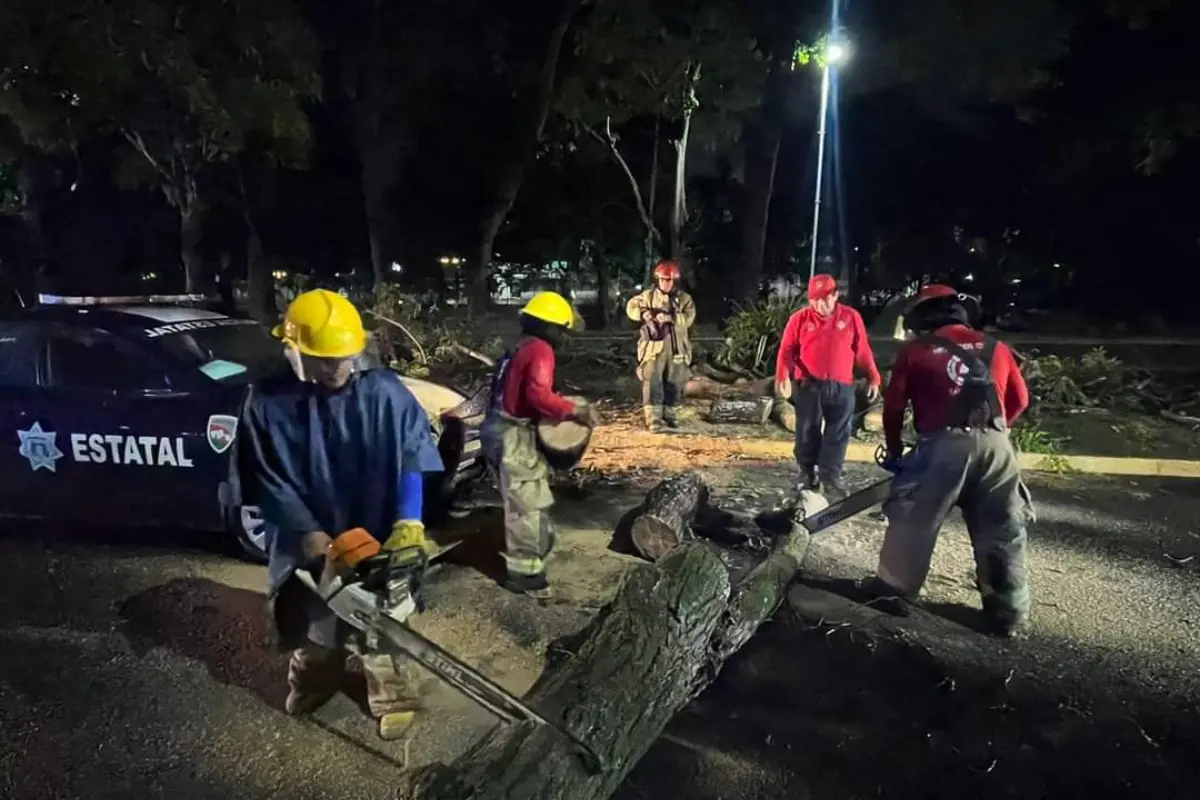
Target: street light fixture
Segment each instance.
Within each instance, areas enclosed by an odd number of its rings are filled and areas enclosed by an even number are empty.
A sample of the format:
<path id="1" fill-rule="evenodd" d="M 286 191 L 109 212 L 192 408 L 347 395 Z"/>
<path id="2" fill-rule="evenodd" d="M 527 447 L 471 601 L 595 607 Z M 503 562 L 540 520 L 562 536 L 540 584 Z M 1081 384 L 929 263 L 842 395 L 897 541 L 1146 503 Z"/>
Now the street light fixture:
<path id="1" fill-rule="evenodd" d="M 823 54 L 823 65 L 818 135 L 818 157 L 811 242 L 810 279 L 815 275 L 817 259 L 817 249 L 823 182 L 826 129 L 831 82 L 831 71 L 837 66 L 847 61 L 850 56 L 850 47 L 846 41 L 839 39 L 826 42 Z"/>

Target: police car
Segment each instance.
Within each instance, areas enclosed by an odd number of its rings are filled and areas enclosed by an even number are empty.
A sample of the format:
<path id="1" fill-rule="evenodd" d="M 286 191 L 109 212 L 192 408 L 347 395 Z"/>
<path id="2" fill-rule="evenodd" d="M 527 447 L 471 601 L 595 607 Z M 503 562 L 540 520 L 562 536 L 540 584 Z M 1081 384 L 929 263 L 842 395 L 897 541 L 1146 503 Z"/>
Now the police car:
<path id="1" fill-rule="evenodd" d="M 40 295 L 36 307 L 0 311 L 0 431 L 0 516 L 90 525 L 168 527 L 225 532 L 250 558 L 264 559 L 264 527 L 259 509 L 243 501 L 237 454 L 238 415 L 251 382 L 287 366 L 278 341 L 261 324 L 192 305 L 204 300 L 194 295 L 101 298 Z M 477 431 L 485 401 L 435 383 L 399 376 L 427 412 L 445 464 L 456 467 L 427 481 L 427 509 L 439 514 L 468 492 L 484 471 Z"/>

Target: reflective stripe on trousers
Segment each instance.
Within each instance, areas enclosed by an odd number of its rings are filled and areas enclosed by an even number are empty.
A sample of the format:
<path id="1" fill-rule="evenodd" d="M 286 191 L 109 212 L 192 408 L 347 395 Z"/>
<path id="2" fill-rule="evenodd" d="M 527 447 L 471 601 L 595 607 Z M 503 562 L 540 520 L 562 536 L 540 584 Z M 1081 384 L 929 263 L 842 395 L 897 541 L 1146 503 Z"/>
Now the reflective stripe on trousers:
<path id="1" fill-rule="evenodd" d="M 916 448 L 905 456 L 883 509 L 889 522 L 879 560 L 878 577 L 910 599 L 919 593 L 927 577 L 937 538 L 946 516 L 955 505 L 960 506 L 975 555 L 978 585 L 987 611 L 1005 618 L 1021 618 L 1029 613 L 1030 597 L 1026 560 L 1027 527 L 1034 519 L 1031 495 L 1022 480 L 1017 455 L 1006 432 L 991 430 L 947 430 L 922 439 Z"/>
<path id="2" fill-rule="evenodd" d="M 536 433 L 531 423 L 511 417 L 494 409 L 485 421 L 483 434 L 485 451 L 490 465 L 495 472 L 503 503 L 505 526 L 505 561 L 507 570 L 512 574 L 531 576 L 544 574 L 546 561 L 556 539 L 549 510 L 554 501 L 549 482 L 551 469 L 537 446 Z"/>

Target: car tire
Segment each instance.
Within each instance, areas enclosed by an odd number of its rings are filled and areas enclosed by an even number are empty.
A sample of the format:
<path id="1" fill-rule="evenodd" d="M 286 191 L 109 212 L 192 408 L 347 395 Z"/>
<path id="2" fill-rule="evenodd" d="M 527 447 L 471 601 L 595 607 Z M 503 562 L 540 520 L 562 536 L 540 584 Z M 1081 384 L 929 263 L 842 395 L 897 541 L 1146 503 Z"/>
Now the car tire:
<path id="1" fill-rule="evenodd" d="M 266 547 L 266 524 L 263 519 L 261 511 L 257 506 L 243 505 L 231 509 L 227 524 L 237 546 L 238 555 L 255 563 L 267 563 L 268 553 Z"/>

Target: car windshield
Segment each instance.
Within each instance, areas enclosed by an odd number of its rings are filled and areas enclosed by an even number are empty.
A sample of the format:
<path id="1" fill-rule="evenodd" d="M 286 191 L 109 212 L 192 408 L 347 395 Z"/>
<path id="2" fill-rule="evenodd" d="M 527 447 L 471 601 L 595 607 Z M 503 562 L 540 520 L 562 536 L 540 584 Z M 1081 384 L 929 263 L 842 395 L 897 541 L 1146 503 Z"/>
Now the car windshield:
<path id="1" fill-rule="evenodd" d="M 182 331 L 161 336 L 156 341 L 169 356 L 192 365 L 214 381 L 235 383 L 255 380 L 278 371 L 286 365 L 281 343 L 262 325 L 247 320 L 245 324 L 227 325 Z"/>

